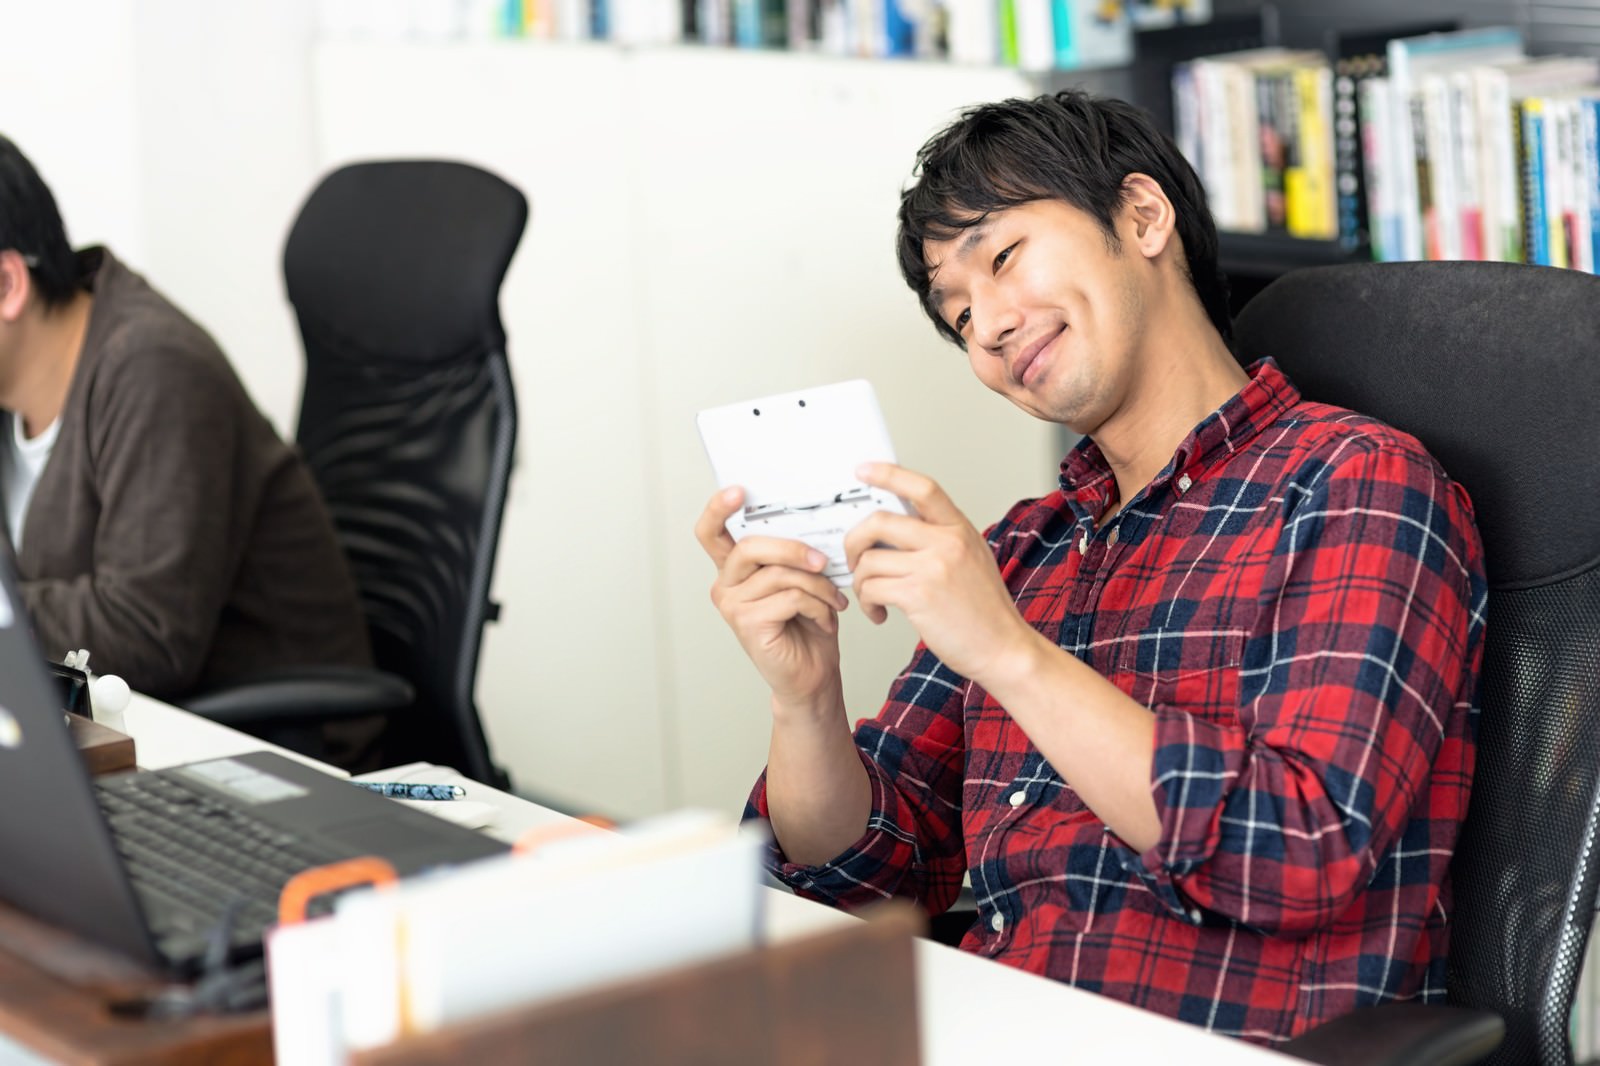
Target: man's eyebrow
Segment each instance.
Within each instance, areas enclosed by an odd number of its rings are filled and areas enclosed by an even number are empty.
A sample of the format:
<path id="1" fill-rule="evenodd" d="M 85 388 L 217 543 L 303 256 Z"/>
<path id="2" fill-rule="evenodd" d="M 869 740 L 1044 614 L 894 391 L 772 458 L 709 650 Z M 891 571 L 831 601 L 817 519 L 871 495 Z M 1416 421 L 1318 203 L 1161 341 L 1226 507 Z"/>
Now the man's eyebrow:
<path id="1" fill-rule="evenodd" d="M 951 257 L 957 260 L 965 259 L 989 234 L 991 227 L 989 223 L 982 223 L 968 230 Z M 940 305 L 945 294 L 941 288 L 933 287 L 929 294 L 929 303 L 936 307 Z M 929 277 L 932 282 L 945 261 L 931 267 Z"/>

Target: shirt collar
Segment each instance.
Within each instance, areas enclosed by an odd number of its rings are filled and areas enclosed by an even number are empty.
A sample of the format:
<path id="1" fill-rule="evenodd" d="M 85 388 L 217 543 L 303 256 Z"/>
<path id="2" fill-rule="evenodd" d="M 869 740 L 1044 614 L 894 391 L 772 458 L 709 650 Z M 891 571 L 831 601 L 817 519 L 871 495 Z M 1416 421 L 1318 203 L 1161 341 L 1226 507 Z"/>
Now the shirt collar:
<path id="1" fill-rule="evenodd" d="M 1150 494 L 1172 481 L 1188 478 L 1190 484 L 1200 480 L 1206 470 L 1239 450 L 1301 400 L 1300 392 L 1271 358 L 1263 358 L 1246 369 L 1250 379 L 1243 389 L 1200 422 L 1179 444 L 1172 459 L 1144 490 Z M 1115 488 L 1113 473 L 1098 446 L 1088 437 L 1082 438 L 1061 463 L 1060 484 L 1069 504 L 1081 515 L 1096 521 L 1108 507 Z"/>

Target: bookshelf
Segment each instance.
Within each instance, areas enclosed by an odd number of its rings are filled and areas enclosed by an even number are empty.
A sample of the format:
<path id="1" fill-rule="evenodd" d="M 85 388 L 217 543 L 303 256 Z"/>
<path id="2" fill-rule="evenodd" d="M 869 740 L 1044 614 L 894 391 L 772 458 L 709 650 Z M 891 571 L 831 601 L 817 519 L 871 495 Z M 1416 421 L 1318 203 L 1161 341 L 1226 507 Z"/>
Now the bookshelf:
<path id="1" fill-rule="evenodd" d="M 1467 0 L 1463 3 L 1417 0 L 1401 7 L 1381 0 L 1349 0 L 1335 8 L 1305 0 L 1280 0 L 1270 3 L 1217 0 L 1215 17 L 1209 25 L 1139 35 L 1136 58 L 1127 77 L 1129 97 L 1149 108 L 1163 127 L 1175 133 L 1171 83 L 1174 67 L 1193 58 L 1268 46 L 1317 49 L 1332 60 L 1365 52 L 1383 54 L 1386 39 L 1440 30 L 1510 26 L 1521 34 L 1528 57 L 1543 58 L 1555 55 L 1600 57 L 1600 4 L 1592 0 Z M 1274 233 L 1222 232 L 1220 236 L 1222 266 L 1232 281 L 1235 310 L 1282 272 L 1301 267 L 1386 258 L 1358 240 L 1316 241 Z M 1542 248 L 1527 260 L 1589 270 L 1591 263 L 1572 253 L 1574 240 L 1588 244 L 1589 218 L 1575 218 L 1569 189 L 1564 235 L 1553 235 L 1551 248 L 1565 248 L 1546 257 Z M 1440 246 L 1402 253 L 1402 257 L 1458 258 L 1496 257 L 1486 224 L 1483 249 L 1474 248 L 1472 237 L 1449 235 Z M 1580 188 L 1596 179 L 1592 172 L 1569 179 Z M 1440 218 L 1449 218 L 1456 204 L 1442 201 Z M 1576 125 L 1583 120 L 1580 116 L 1558 120 Z M 1595 214 L 1582 209 L 1581 193 L 1576 215 Z M 1575 144 L 1572 157 L 1583 150 Z M 1447 184 L 1446 195 L 1457 195 Z"/>

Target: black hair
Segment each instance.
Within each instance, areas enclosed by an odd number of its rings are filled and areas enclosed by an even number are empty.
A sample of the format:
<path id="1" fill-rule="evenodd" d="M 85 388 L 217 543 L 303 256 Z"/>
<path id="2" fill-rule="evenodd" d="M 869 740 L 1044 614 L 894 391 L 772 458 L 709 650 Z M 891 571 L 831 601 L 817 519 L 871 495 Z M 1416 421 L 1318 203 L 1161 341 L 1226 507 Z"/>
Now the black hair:
<path id="1" fill-rule="evenodd" d="M 0 250 L 15 250 L 28 258 L 33 286 L 45 307 L 52 308 L 66 304 L 80 288 L 78 267 L 53 195 L 27 157 L 5 135 L 0 135 Z"/>
<path id="2" fill-rule="evenodd" d="M 1188 161 L 1145 111 L 1121 100 L 1069 89 L 1030 99 L 1017 98 L 969 107 L 918 151 L 913 183 L 901 193 L 897 240 L 900 271 L 940 333 L 964 348 L 964 342 L 930 302 L 931 280 L 924 252 L 925 242 L 946 240 L 980 223 L 992 212 L 1043 200 L 1061 200 L 1097 220 L 1113 252 L 1120 247 L 1113 220 L 1124 199 L 1124 178 L 1142 172 L 1158 182 L 1174 207 L 1189 280 L 1210 320 L 1226 341 L 1232 334 L 1227 282 L 1219 266 L 1217 233 L 1200 180 Z"/>

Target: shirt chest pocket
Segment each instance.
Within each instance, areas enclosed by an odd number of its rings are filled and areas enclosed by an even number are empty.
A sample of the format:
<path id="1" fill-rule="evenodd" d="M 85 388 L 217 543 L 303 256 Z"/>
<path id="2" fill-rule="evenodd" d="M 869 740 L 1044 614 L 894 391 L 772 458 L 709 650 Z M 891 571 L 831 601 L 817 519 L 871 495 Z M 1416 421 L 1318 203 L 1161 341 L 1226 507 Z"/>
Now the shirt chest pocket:
<path id="1" fill-rule="evenodd" d="M 1237 707 L 1239 672 L 1247 631 L 1227 611 L 1227 601 L 1213 600 L 1194 604 L 1181 601 L 1155 604 L 1145 609 L 1134 608 L 1121 614 L 1119 630 L 1114 637 L 1115 653 L 1107 657 L 1112 666 L 1111 681 L 1145 707 L 1173 706 L 1204 715 L 1211 710 L 1231 716 Z"/>

